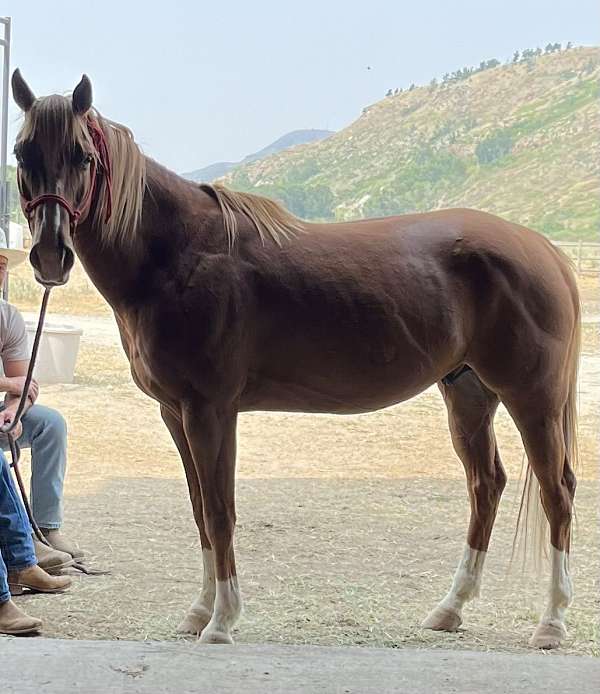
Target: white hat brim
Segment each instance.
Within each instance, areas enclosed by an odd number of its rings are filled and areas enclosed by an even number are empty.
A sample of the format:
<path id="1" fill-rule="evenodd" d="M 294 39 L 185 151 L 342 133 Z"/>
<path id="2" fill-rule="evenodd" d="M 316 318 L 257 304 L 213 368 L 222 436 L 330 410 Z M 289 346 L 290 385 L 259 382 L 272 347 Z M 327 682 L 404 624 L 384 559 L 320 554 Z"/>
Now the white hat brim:
<path id="1" fill-rule="evenodd" d="M 8 262 L 8 270 L 12 269 L 20 264 L 26 260 L 29 254 L 25 251 L 20 249 L 12 249 L 0 247 L 0 255 L 6 258 Z"/>

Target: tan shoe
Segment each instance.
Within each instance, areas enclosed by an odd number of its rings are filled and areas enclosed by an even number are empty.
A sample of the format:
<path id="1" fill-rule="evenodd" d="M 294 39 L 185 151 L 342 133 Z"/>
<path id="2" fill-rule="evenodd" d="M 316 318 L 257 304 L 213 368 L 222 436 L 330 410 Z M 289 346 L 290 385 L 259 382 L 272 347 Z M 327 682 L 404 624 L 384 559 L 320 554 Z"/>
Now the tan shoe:
<path id="1" fill-rule="evenodd" d="M 29 634 L 39 632 L 42 625 L 42 621 L 36 618 L 31 617 L 21 610 L 10 598 L 7 602 L 0 603 L 0 634 L 19 635 Z"/>
<path id="2" fill-rule="evenodd" d="M 74 565 L 74 561 L 71 555 L 53 548 L 45 545 L 34 537 L 33 542 L 38 566 L 50 574 L 57 574 L 63 569 Z"/>
<path id="3" fill-rule="evenodd" d="M 59 593 L 65 591 L 70 587 L 72 582 L 70 578 L 66 576 L 52 576 L 47 573 L 37 565 L 34 565 L 18 571 L 8 573 L 8 582 L 10 591 L 12 595 L 20 595 L 27 589 L 37 592 L 48 593 Z"/>
<path id="4" fill-rule="evenodd" d="M 49 529 L 41 528 L 41 532 L 54 549 L 55 549 L 70 555 L 74 560 L 79 561 L 83 559 L 86 553 L 77 545 L 77 543 L 69 539 L 57 529 Z"/>

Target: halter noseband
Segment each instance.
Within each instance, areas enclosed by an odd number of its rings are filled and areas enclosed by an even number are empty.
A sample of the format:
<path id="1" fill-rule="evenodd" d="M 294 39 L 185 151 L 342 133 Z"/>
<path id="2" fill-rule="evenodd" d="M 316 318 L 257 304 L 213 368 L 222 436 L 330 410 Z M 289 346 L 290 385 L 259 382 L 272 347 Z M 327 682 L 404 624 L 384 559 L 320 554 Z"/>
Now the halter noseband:
<path id="1" fill-rule="evenodd" d="M 111 165 L 108 147 L 104 133 L 97 123 L 88 116 L 87 121 L 87 126 L 95 148 L 97 157 L 92 158 L 90 166 L 90 184 L 79 205 L 75 207 L 64 197 L 56 194 L 46 193 L 29 200 L 24 195 L 19 175 L 17 179 L 21 202 L 21 207 L 30 224 L 34 212 L 37 207 L 47 202 L 53 202 L 65 209 L 69 216 L 70 226 L 74 230 L 84 213 L 88 211 L 93 200 L 97 185 L 97 162 L 99 163 L 105 177 L 107 201 L 105 223 L 109 221 L 112 211 L 112 186 Z"/>

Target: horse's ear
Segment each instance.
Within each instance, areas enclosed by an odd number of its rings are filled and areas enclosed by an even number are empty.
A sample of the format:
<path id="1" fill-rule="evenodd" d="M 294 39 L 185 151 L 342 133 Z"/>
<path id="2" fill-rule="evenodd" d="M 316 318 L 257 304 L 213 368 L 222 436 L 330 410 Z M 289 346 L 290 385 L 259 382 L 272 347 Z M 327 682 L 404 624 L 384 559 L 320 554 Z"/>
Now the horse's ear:
<path id="1" fill-rule="evenodd" d="M 13 73 L 11 82 L 14 100 L 21 110 L 25 112 L 29 111 L 36 99 L 36 98 L 22 76 L 18 67 Z"/>
<path id="2" fill-rule="evenodd" d="M 90 79 L 84 74 L 73 92 L 72 99 L 72 108 L 75 115 L 84 115 L 92 107 L 92 85 Z"/>

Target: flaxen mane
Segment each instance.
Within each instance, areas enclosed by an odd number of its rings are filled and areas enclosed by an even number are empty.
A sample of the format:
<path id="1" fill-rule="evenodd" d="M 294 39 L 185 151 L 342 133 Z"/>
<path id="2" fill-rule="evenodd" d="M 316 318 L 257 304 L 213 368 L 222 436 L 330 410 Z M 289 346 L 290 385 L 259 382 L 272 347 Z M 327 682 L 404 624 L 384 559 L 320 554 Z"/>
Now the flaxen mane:
<path id="1" fill-rule="evenodd" d="M 199 186 L 215 198 L 222 212 L 230 249 L 234 246 L 238 226 L 235 213 L 241 213 L 249 218 L 258 232 L 263 244 L 268 236 L 280 246 L 282 238 L 288 239 L 296 234 L 305 230 L 305 224 L 298 218 L 271 199 L 253 194 L 233 191 L 220 184 L 210 184 L 204 183 Z"/>

